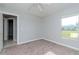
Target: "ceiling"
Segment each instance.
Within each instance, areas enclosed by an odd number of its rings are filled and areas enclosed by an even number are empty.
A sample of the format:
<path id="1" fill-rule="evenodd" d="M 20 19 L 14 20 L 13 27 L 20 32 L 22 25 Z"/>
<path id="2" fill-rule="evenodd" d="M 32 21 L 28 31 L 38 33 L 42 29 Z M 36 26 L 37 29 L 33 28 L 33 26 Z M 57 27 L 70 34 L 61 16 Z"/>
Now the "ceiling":
<path id="1" fill-rule="evenodd" d="M 4 3 L 2 4 L 1 2 L 0 7 L 9 7 L 13 9 L 14 11 L 16 9 L 18 13 L 18 11 L 21 12 L 28 13 L 32 15 L 34 15 L 40 17 L 44 17 L 48 16 L 52 14 L 54 14 L 61 11 L 65 9 L 67 9 L 75 7 L 79 7 L 79 4 L 77 3 Z"/>

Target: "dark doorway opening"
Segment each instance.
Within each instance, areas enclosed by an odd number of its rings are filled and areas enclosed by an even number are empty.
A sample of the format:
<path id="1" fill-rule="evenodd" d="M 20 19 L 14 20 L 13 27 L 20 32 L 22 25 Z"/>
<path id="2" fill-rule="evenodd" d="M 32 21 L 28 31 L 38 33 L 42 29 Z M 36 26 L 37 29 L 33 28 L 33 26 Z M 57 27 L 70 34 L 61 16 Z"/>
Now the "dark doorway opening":
<path id="1" fill-rule="evenodd" d="M 8 22 L 8 40 L 13 40 L 13 20 L 9 19 Z"/>

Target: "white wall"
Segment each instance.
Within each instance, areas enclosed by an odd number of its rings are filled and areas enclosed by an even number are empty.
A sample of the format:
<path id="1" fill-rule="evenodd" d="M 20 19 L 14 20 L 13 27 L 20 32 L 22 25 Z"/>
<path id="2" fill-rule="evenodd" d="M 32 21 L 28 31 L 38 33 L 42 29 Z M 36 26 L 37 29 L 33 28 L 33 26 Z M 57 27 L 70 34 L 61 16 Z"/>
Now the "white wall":
<path id="1" fill-rule="evenodd" d="M 75 15 L 79 15 L 79 7 L 75 7 L 73 8 L 64 10 L 61 12 L 55 14 L 44 19 L 45 21 L 44 25 L 45 23 L 45 28 L 46 30 L 45 35 L 44 35 L 47 40 L 55 41 L 56 42 L 69 46 L 77 48 L 79 48 L 79 38 L 74 40 L 69 39 L 65 39 L 61 38 L 61 18 L 63 17 L 67 17 Z"/>
<path id="2" fill-rule="evenodd" d="M 40 30 L 39 23 L 40 25 L 39 20 L 41 20 L 32 16 L 26 15 L 22 15 L 21 17 L 20 15 L 20 20 L 17 22 L 19 22 L 18 27 L 19 25 L 18 31 L 19 29 L 18 33 L 19 32 L 18 36 L 19 34 L 19 43 L 26 42 L 30 40 L 37 39 L 38 39 L 40 31 L 39 32 L 39 28 Z"/>

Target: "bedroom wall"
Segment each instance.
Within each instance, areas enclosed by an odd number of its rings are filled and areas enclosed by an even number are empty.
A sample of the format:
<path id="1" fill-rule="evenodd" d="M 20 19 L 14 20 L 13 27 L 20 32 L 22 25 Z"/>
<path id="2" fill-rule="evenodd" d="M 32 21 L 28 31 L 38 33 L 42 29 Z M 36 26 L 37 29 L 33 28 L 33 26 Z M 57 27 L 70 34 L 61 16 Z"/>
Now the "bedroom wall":
<path id="1" fill-rule="evenodd" d="M 77 48 L 78 50 L 79 46 L 79 38 L 77 39 L 73 39 L 75 40 L 61 38 L 61 20 L 62 18 L 76 15 L 79 15 L 79 7 L 76 7 L 72 8 L 70 10 L 70 8 L 62 11 L 53 15 L 50 16 L 44 19 L 45 23 L 44 22 L 45 26 L 45 30 L 46 28 L 45 34 L 46 35 L 44 35 L 47 40 L 52 41 L 63 44 L 64 45 L 75 48 Z"/>
<path id="2" fill-rule="evenodd" d="M 19 22 L 18 26 L 19 28 L 18 29 L 18 33 L 19 37 L 18 35 L 19 41 L 19 43 L 22 43 L 27 42 L 34 39 L 37 40 L 41 37 L 39 37 L 40 35 L 40 21 L 38 20 L 41 20 L 37 18 L 32 16 L 26 15 L 22 15 L 21 17 L 20 15 L 20 20 L 17 22 Z M 22 21 L 22 19 L 23 19 L 23 20 Z"/>

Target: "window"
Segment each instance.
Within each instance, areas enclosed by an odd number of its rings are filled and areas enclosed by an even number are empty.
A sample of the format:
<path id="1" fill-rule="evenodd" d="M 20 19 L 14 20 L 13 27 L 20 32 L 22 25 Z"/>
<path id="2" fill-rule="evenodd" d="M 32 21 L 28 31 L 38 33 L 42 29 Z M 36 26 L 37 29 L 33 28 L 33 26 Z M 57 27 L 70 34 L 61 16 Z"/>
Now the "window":
<path id="1" fill-rule="evenodd" d="M 78 31 L 79 33 L 79 18 L 78 20 L 79 16 L 71 16 L 73 17 L 63 18 L 62 19 L 62 37 L 65 38 L 73 39 L 78 38 L 78 33 L 79 35 Z"/>

